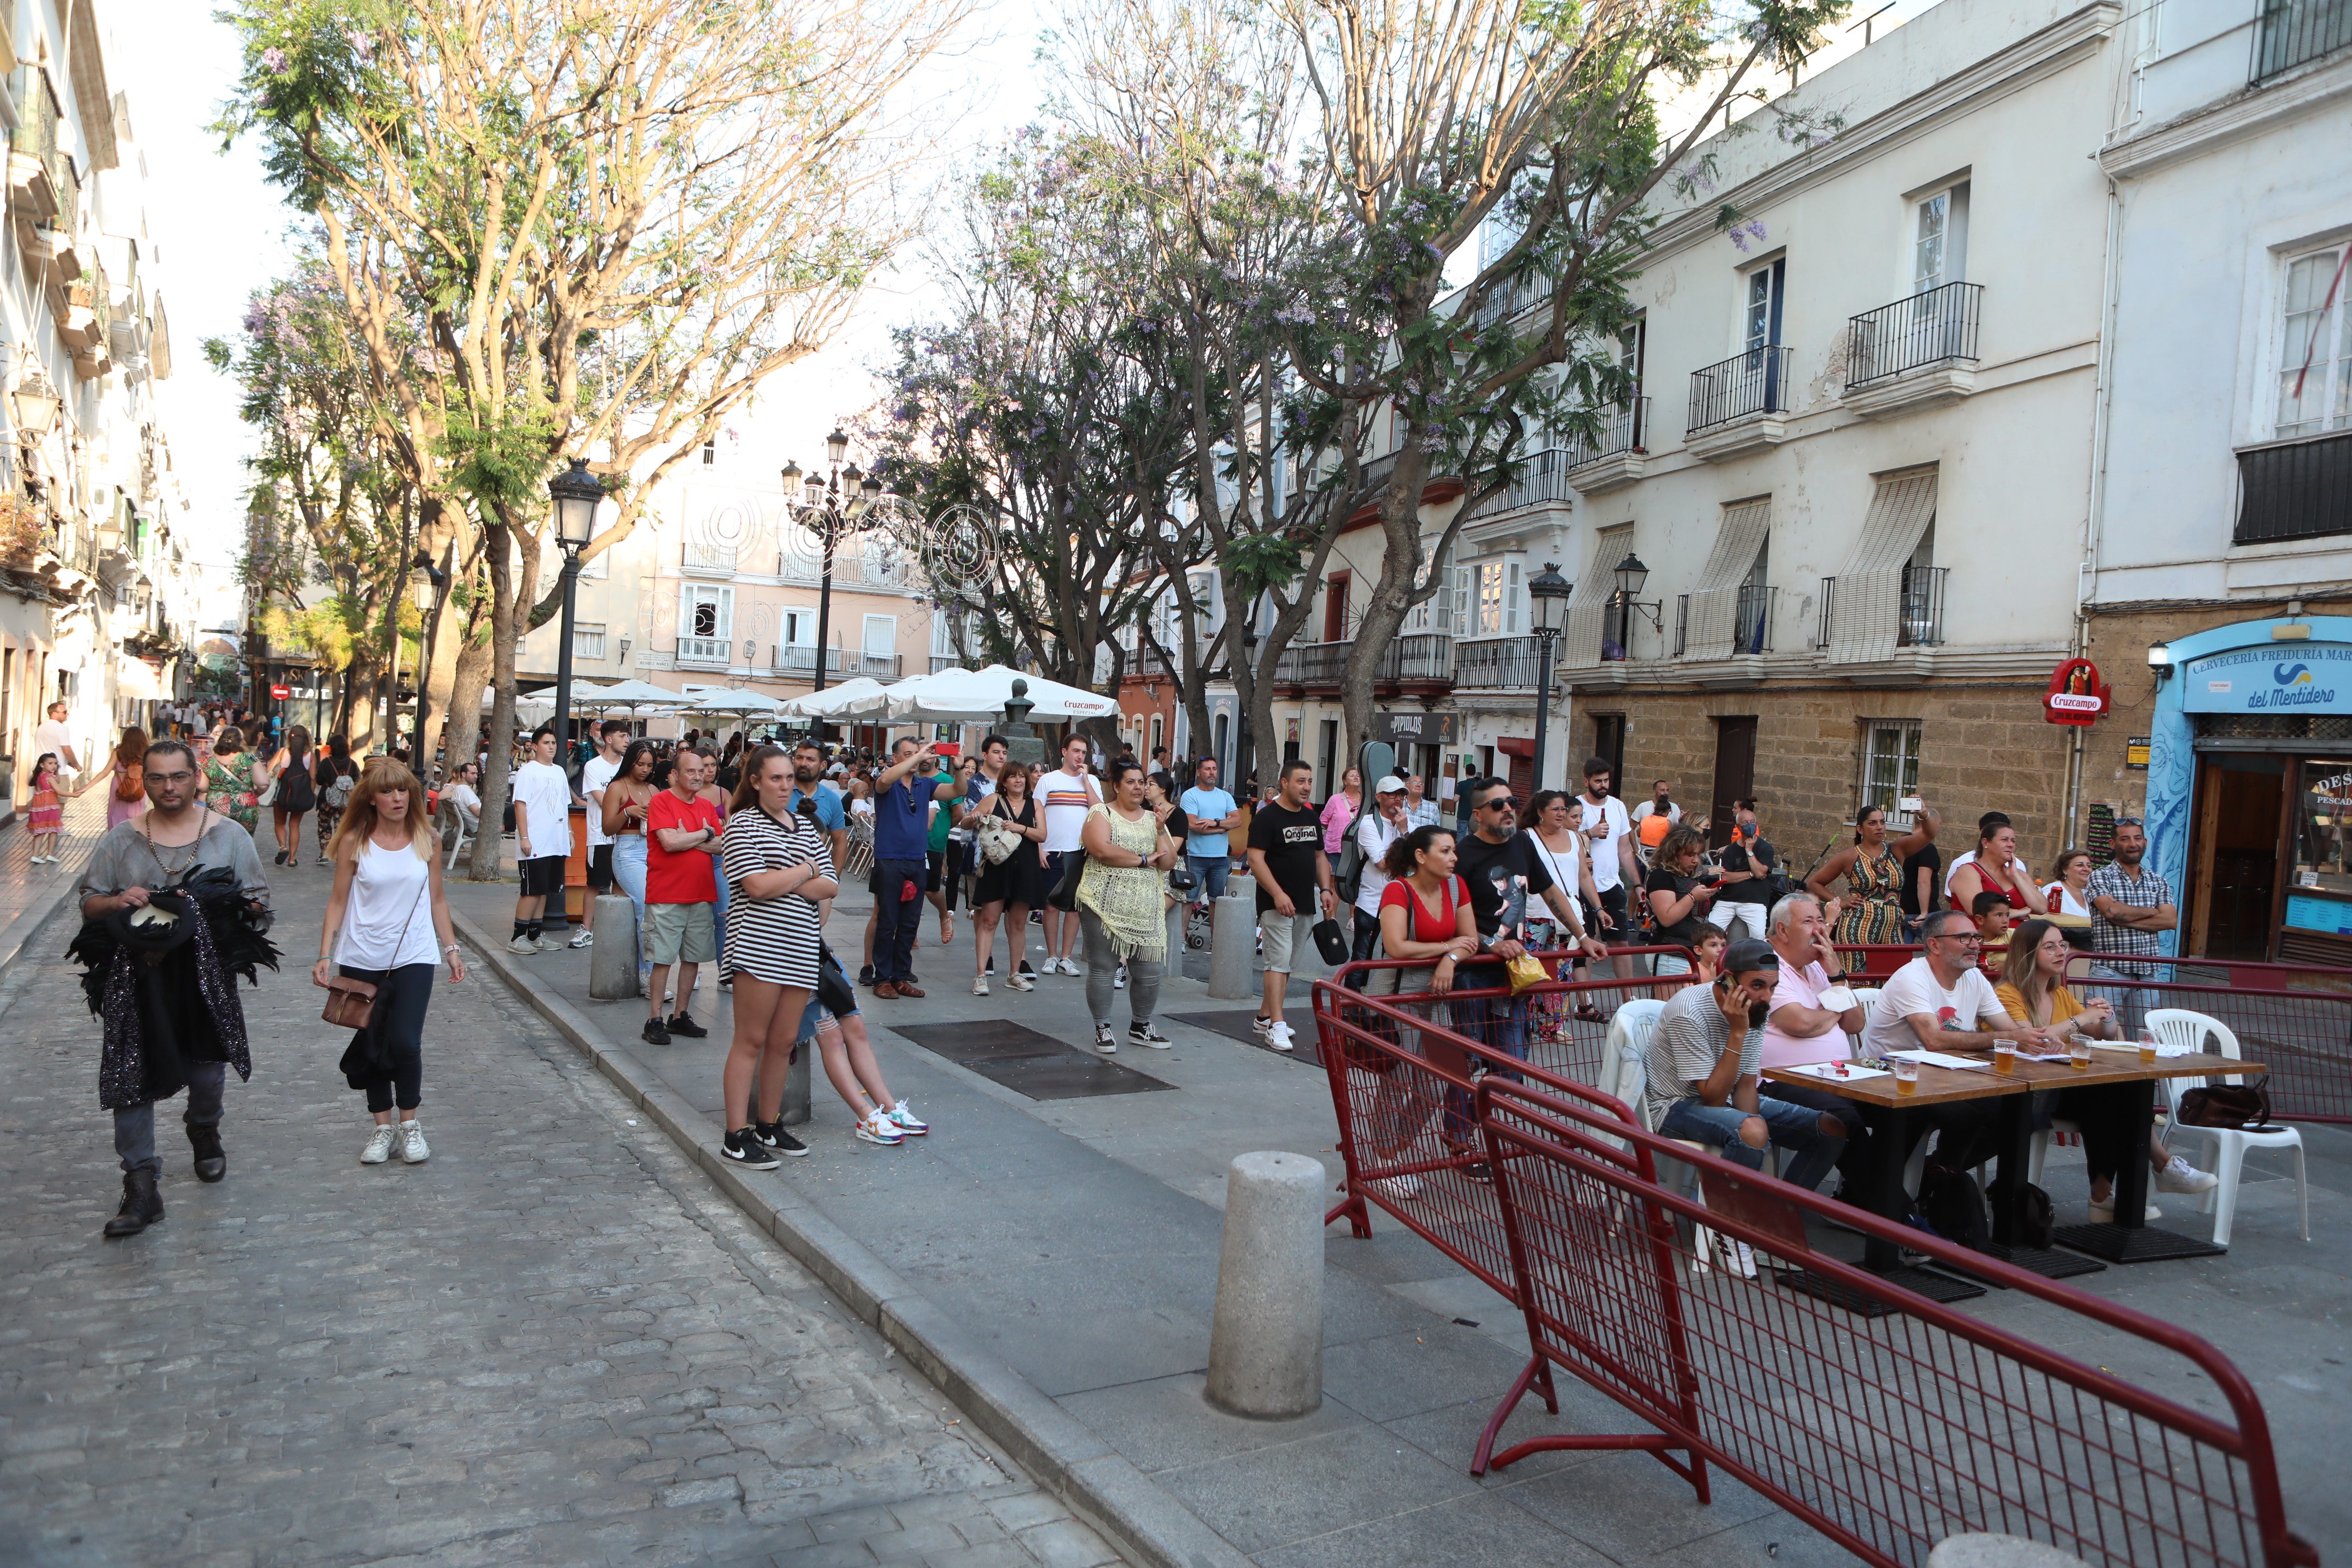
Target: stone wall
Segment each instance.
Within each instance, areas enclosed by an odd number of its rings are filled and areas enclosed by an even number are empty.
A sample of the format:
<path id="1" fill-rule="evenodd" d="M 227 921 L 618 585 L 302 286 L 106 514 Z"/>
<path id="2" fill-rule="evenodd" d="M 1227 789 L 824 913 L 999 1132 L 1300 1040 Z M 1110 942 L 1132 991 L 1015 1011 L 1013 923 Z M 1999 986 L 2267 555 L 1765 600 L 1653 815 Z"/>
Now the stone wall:
<path id="1" fill-rule="evenodd" d="M 1717 717 L 1757 716 L 1755 780 L 1765 831 L 1801 874 L 1828 847 L 1850 843 L 1864 724 L 1871 720 L 1916 720 L 1921 723 L 1920 789 L 1925 801 L 1943 813 L 1947 856 L 1972 848 L 1974 818 L 1990 808 L 2008 812 L 2019 825 L 2021 851 L 2037 872 L 2047 868 L 2060 847 L 2070 736 L 2042 717 L 2042 685 L 1932 683 L 1890 690 L 1789 687 L 1732 692 L 1597 694 L 1575 699 L 1571 767 L 1579 769 L 1592 742 L 1595 713 L 1626 713 L 1625 773 L 1618 787 L 1630 805 L 1647 796 L 1654 778 L 1671 778 L 1685 809 L 1706 809 L 1714 785 Z"/>

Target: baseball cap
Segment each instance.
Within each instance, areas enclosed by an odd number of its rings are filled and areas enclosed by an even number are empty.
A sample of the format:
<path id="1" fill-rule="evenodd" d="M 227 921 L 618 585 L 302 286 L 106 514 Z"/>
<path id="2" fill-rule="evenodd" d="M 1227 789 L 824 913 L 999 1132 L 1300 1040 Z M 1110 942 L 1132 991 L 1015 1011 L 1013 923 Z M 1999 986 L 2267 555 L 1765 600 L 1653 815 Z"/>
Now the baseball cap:
<path id="1" fill-rule="evenodd" d="M 1405 781 L 1396 775 L 1391 774 L 1382 776 L 1374 786 L 1374 794 L 1402 793 L 1408 788 Z"/>
<path id="2" fill-rule="evenodd" d="M 1780 968 L 1779 954 L 1767 942 L 1753 938 L 1745 938 L 1729 944 L 1723 960 L 1722 973 L 1728 974 L 1749 971 Z"/>

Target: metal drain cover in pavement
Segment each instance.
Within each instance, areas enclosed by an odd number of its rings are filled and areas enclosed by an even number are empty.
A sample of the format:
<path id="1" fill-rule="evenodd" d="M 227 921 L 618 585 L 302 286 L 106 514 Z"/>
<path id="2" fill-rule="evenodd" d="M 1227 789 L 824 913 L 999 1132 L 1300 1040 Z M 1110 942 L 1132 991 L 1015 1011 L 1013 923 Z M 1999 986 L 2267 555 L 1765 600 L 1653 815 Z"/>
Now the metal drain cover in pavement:
<path id="1" fill-rule="evenodd" d="M 999 1019 L 953 1024 L 889 1026 L 895 1033 L 1003 1086 L 1038 1100 L 1087 1098 L 1167 1089 L 1175 1087 L 1093 1053 L 1079 1050 L 1055 1037 L 1018 1024 Z"/>

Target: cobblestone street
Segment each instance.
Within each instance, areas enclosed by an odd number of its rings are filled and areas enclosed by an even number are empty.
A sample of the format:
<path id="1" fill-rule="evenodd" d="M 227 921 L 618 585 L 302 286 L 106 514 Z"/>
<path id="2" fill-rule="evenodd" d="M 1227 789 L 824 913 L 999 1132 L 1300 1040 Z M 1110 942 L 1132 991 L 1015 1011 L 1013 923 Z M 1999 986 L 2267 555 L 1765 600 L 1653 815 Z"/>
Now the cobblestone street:
<path id="1" fill-rule="evenodd" d="M 0 1289 L 0 1562 L 68 1564 L 483 1563 L 1096 1564 L 1114 1556 L 765 1237 L 514 997 L 483 973 L 436 987 L 421 1118 L 434 1152 L 425 1165 L 360 1165 L 368 1118 L 334 1068 L 347 1037 L 322 1026 L 302 960 L 313 952 L 326 873 L 276 871 L 286 969 L 247 995 L 256 1075 L 227 1091 L 226 1183 L 205 1187 L 192 1176 L 176 1100 L 157 1118 L 167 1219 L 128 1242 L 100 1237 L 121 1185 L 94 1081 L 99 1036 L 53 924 L 0 992 L 0 1239 L 10 1263 Z"/>

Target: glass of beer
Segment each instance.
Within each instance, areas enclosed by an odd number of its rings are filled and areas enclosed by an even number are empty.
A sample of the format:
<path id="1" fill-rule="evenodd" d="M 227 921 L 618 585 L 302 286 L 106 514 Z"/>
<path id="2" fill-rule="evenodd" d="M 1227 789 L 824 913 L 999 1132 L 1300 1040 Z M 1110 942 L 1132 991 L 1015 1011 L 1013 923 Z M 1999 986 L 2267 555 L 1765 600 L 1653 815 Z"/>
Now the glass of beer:
<path id="1" fill-rule="evenodd" d="M 2157 1058 L 2158 1043 L 2153 1030 L 2144 1027 L 2137 1042 L 2138 1059 L 2142 1065 L 2152 1065 Z"/>
<path id="2" fill-rule="evenodd" d="M 2013 1075 L 2016 1069 L 2017 1053 L 2017 1041 L 2008 1038 L 1996 1038 L 1993 1044 L 1993 1064 L 1995 1072 L 2001 1075 Z"/>
<path id="3" fill-rule="evenodd" d="M 2074 1070 L 2086 1070 L 2091 1063 L 2092 1046 L 2089 1037 L 2080 1033 L 2074 1033 L 2069 1037 L 2070 1065 Z"/>
<path id="4" fill-rule="evenodd" d="M 1910 1095 L 1917 1092 L 1919 1066 L 1917 1061 L 1902 1058 L 1896 1058 L 1891 1062 L 1897 1095 Z"/>

